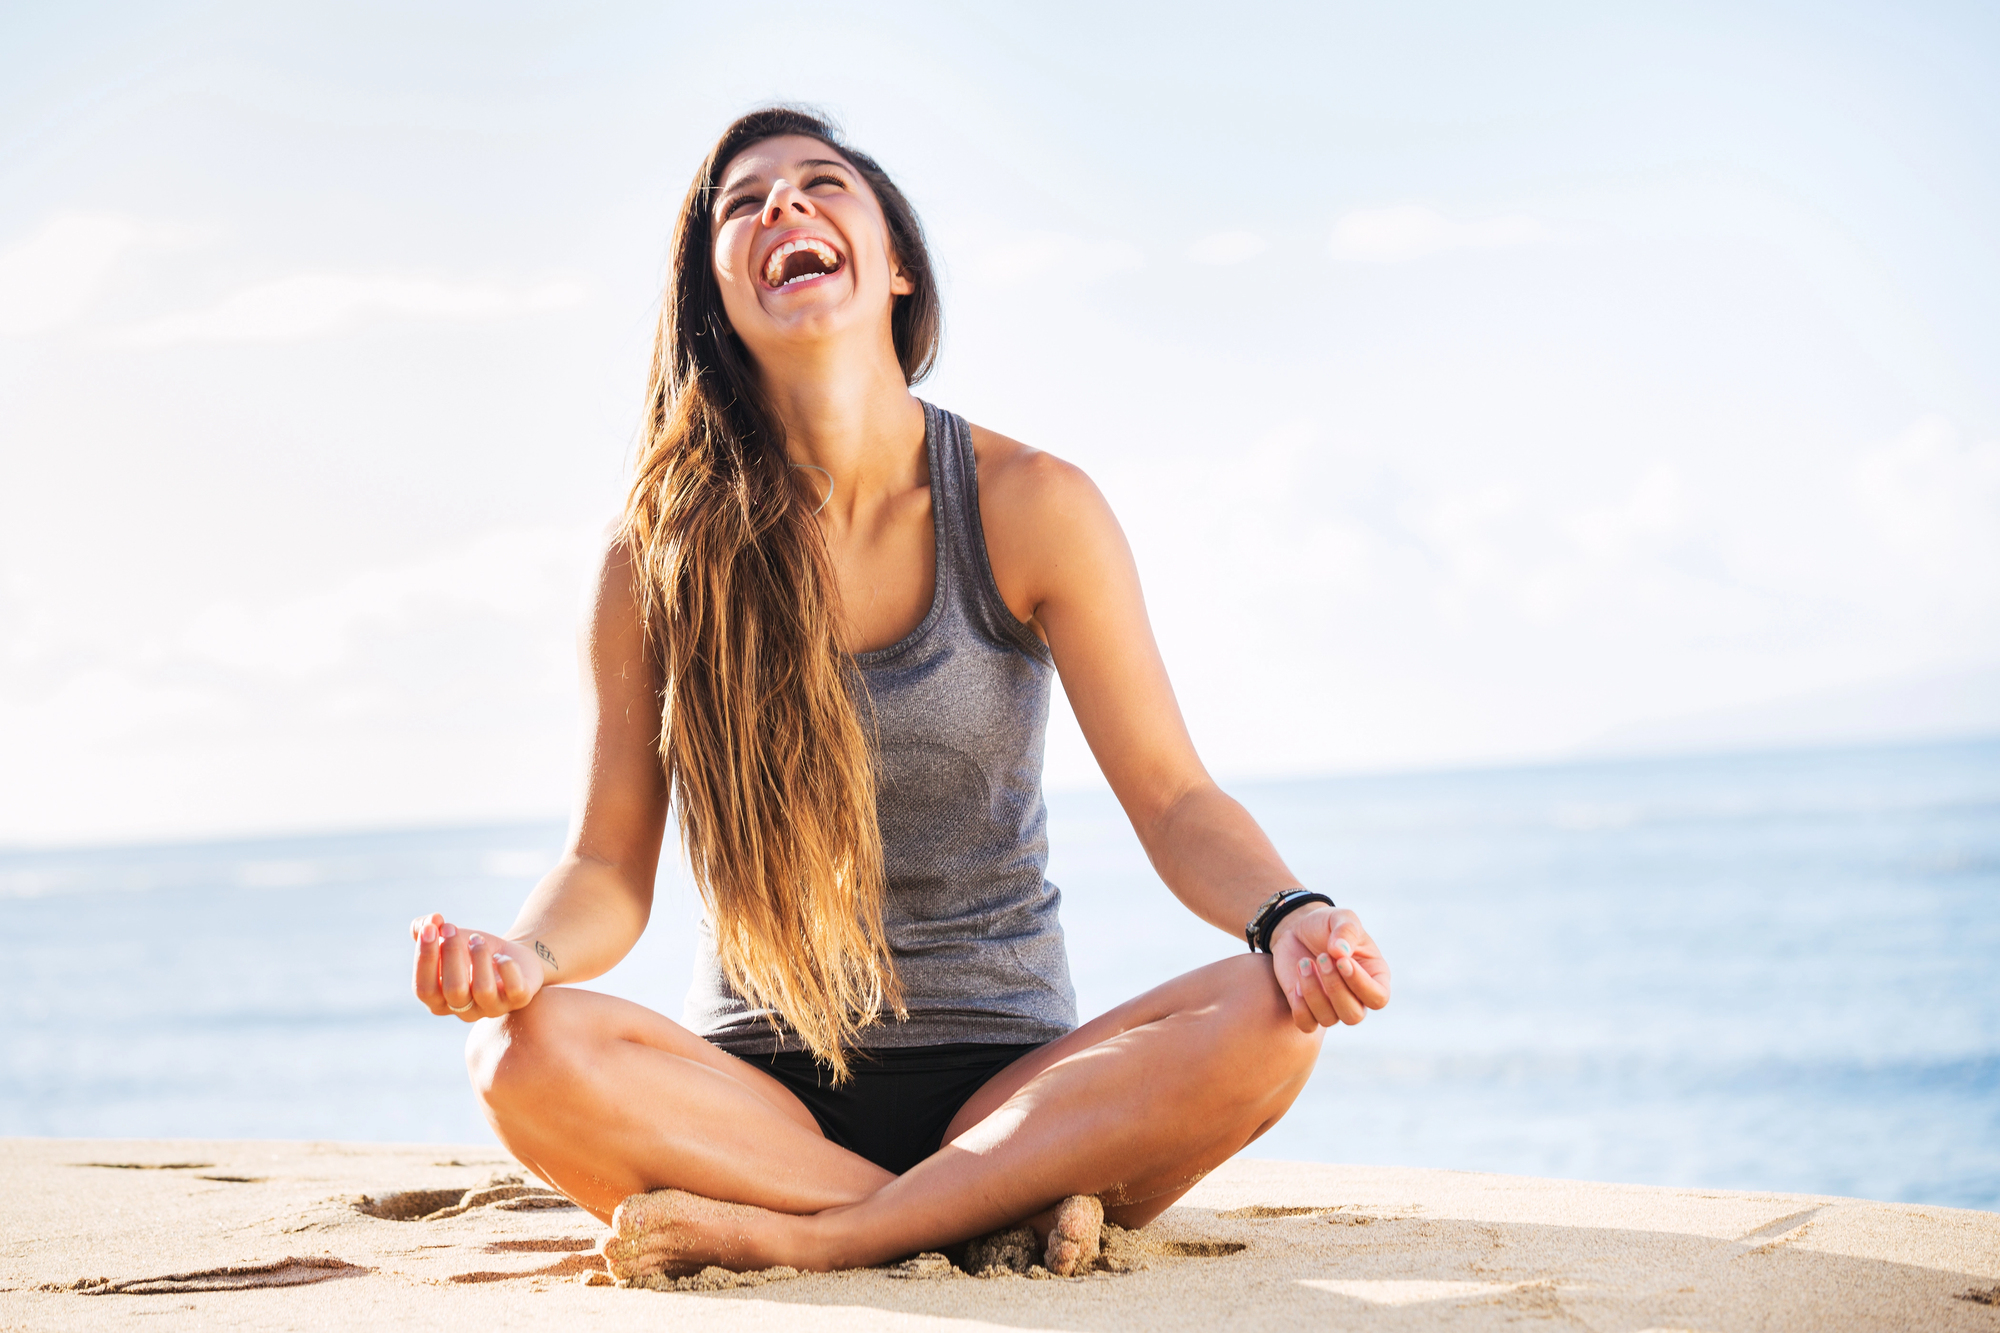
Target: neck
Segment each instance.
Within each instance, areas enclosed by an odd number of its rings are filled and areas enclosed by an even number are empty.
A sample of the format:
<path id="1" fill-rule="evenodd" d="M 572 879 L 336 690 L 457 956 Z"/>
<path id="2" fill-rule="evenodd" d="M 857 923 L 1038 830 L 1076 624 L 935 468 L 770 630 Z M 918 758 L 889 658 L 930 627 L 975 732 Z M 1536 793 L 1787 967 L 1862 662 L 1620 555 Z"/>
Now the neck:
<path id="1" fill-rule="evenodd" d="M 922 457 L 923 409 L 911 393 L 895 360 L 871 351 L 867 356 L 844 355 L 838 345 L 806 356 L 787 358 L 782 368 L 764 375 L 764 389 L 786 432 L 787 453 L 793 462 L 823 469 L 834 479 L 833 507 L 850 514 L 857 503 L 877 498 L 882 491 L 908 487 L 912 467 Z"/>

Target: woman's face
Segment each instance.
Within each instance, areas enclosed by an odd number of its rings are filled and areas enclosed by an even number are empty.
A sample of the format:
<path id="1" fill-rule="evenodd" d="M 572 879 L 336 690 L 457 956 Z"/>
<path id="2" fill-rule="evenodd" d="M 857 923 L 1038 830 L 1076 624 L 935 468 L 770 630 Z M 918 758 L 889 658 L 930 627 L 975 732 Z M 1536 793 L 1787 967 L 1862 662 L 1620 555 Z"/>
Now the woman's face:
<path id="1" fill-rule="evenodd" d="M 884 215 L 868 184 L 833 148 L 808 136 L 783 136 L 751 144 L 726 165 L 712 203 L 713 264 L 730 324 L 761 366 L 804 343 L 852 337 L 880 340 L 894 359 L 890 320 L 894 297 L 914 290 L 892 251 Z"/>

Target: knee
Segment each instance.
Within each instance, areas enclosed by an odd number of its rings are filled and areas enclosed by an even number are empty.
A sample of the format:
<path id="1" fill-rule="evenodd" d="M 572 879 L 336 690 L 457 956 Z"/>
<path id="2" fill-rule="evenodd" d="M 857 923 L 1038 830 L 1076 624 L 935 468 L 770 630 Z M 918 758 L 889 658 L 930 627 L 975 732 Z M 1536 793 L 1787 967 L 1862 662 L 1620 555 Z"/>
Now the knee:
<path id="1" fill-rule="evenodd" d="M 1245 1068 L 1264 1072 L 1270 1085 L 1295 1089 L 1311 1074 L 1322 1044 L 1323 1029 L 1301 1031 L 1293 1019 L 1291 1007 L 1274 975 L 1269 955 L 1246 953 L 1216 965 L 1223 968 L 1223 1002 L 1230 1016 L 1233 1039 L 1243 1053 Z"/>
<path id="2" fill-rule="evenodd" d="M 548 1085 L 567 1061 L 574 1045 L 562 1035 L 568 1026 L 564 992 L 553 987 L 538 994 L 527 1006 L 500 1017 L 480 1020 L 469 1032 L 464 1054 L 474 1091 L 485 1104 L 496 1108 L 516 1098 L 523 1088 Z"/>

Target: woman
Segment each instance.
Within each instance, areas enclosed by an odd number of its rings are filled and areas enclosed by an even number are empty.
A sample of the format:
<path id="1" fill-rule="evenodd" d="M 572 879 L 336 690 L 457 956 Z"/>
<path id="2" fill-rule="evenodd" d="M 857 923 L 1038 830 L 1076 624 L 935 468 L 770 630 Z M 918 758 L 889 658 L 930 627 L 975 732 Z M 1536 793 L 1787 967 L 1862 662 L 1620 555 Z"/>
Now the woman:
<path id="1" fill-rule="evenodd" d="M 506 935 L 463 929 L 434 915 L 414 921 L 416 994 L 433 1012 L 473 1023 L 467 1063 L 489 1122 L 518 1160 L 615 1228 L 605 1252 L 621 1276 L 698 1267 L 863 1266 L 1031 1221 L 1059 1274 L 1090 1263 L 1100 1217 L 1140 1227 L 1283 1115 L 1311 1072 L 1323 1029 L 1387 1004 L 1388 966 L 1354 914 L 1302 889 L 1248 813 L 1211 782 L 1192 748 L 1149 628 L 1132 556 L 1104 500 L 1078 469 L 921 402 L 909 390 L 936 358 L 940 323 L 935 281 L 914 211 L 878 166 L 814 116 L 781 107 L 748 114 L 726 130 L 693 181 L 676 228 L 637 478 L 601 572 L 583 644 L 592 742 L 573 839 Z M 1097 758 L 1164 881 L 1190 910 L 1254 948 L 1179 977 L 1078 1028 L 1046 857 L 1040 769 L 1049 688 L 1057 674 Z M 707 913 L 687 1027 L 629 1002 L 572 987 L 613 967 L 643 932 L 670 807 Z"/>

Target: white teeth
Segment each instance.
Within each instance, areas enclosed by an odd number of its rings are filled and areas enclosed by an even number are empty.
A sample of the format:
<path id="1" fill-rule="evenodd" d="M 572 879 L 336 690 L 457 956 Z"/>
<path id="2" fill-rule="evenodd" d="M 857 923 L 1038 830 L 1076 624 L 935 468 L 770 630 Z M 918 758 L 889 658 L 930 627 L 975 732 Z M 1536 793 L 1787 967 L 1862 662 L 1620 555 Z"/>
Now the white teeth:
<path id="1" fill-rule="evenodd" d="M 826 273 L 836 271 L 841 263 L 839 255 L 827 244 L 814 238 L 805 238 L 785 243 L 775 248 L 767 259 L 765 275 L 767 283 L 776 286 L 787 286 L 810 277 L 824 276 L 824 273 L 807 275 L 784 282 L 780 282 L 785 261 L 789 256 L 802 250 L 810 250 L 820 258 Z"/>

